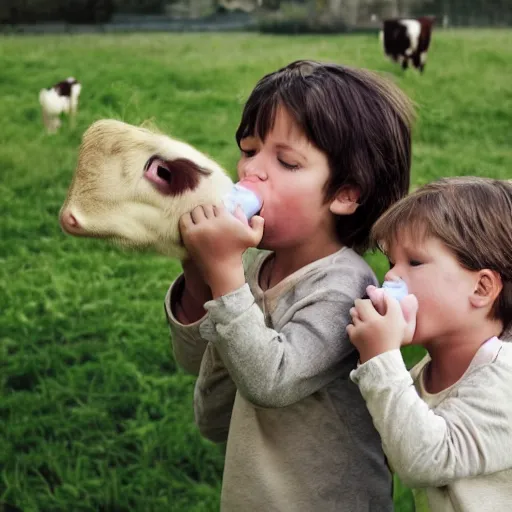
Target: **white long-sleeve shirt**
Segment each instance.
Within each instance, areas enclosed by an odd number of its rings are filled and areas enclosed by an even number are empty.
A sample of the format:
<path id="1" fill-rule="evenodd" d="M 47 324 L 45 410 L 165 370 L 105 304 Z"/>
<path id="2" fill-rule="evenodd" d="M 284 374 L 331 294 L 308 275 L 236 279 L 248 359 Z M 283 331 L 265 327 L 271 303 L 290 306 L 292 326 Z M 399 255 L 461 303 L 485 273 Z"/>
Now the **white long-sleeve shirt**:
<path id="1" fill-rule="evenodd" d="M 389 351 L 369 360 L 351 372 L 351 378 L 359 387 L 378 431 L 381 435 L 384 450 L 392 467 L 406 485 L 415 488 L 424 488 L 431 512 L 501 512 L 512 510 L 512 344 L 493 338 L 482 345 L 464 375 L 453 385 L 437 394 L 429 394 L 424 387 L 424 372 L 430 359 L 428 355 L 408 373 L 399 350 Z"/>

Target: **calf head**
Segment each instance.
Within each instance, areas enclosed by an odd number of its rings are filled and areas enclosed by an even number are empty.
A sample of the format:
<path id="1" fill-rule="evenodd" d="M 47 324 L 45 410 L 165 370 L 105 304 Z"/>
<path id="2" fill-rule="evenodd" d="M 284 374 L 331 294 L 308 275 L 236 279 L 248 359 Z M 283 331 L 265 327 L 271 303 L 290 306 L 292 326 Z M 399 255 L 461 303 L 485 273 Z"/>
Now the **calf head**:
<path id="1" fill-rule="evenodd" d="M 170 257 L 182 259 L 187 256 L 179 234 L 179 217 L 201 203 L 219 204 L 232 185 L 232 180 L 220 166 L 190 145 L 162 134 L 114 120 L 100 120 L 91 125 L 83 136 L 75 172 L 66 198 L 59 215 L 60 223 L 65 232 L 72 235 L 107 239 L 119 245 L 139 249 L 153 249 Z"/>

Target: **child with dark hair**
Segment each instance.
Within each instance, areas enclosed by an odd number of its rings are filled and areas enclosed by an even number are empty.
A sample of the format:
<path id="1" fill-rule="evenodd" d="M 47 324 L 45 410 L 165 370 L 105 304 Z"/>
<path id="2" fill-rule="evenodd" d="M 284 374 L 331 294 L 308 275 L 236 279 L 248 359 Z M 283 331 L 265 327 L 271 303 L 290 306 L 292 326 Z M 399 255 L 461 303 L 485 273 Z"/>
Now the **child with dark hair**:
<path id="1" fill-rule="evenodd" d="M 512 503 L 512 345 L 507 343 L 512 325 L 512 182 L 472 177 L 439 180 L 423 187 L 394 205 L 377 222 L 371 232 L 390 260 L 391 267 L 386 280 L 404 280 L 410 294 L 399 302 L 372 286 L 367 289 L 369 299 L 357 301 L 351 311 L 353 322 L 347 328 L 351 341 L 359 349 L 361 365 L 351 373 L 351 379 L 358 384 L 376 426 L 382 437 L 383 447 L 392 467 L 406 484 L 423 490 L 415 492 L 417 504 L 427 502 L 432 512 L 492 512 L 509 510 Z M 408 373 L 399 349 L 408 342 L 427 348 L 428 355 Z"/>
<path id="2" fill-rule="evenodd" d="M 383 211 L 407 193 L 410 173 L 412 108 L 406 96 L 392 84 L 368 71 L 309 61 L 298 61 L 260 79 L 247 101 L 236 136 L 241 153 L 237 171 L 241 184 L 256 193 L 263 201 L 262 211 L 249 222 L 239 212 L 233 217 L 223 206 L 201 205 L 180 219 L 180 231 L 190 257 L 183 265 L 184 273 L 172 284 L 165 301 L 176 361 L 187 370 L 197 375 L 194 403 L 196 422 L 202 434 L 215 442 L 227 442 L 221 501 L 222 511 L 322 511 L 392 511 L 392 480 L 378 436 L 358 389 L 348 378 L 359 357 L 344 331 L 350 319 L 349 309 L 376 277 L 361 255 L 369 246 L 370 227 Z"/>

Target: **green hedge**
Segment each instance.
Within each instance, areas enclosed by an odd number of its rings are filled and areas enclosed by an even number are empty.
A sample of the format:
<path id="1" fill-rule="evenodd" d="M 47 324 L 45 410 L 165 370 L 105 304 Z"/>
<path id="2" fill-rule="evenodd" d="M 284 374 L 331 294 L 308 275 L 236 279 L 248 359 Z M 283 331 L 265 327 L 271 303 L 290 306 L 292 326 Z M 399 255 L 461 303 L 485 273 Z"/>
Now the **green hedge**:
<path id="1" fill-rule="evenodd" d="M 258 25 L 259 31 L 263 33 L 276 34 L 333 34 L 347 32 L 348 28 L 343 22 L 325 24 L 317 22 L 310 22 L 309 20 L 293 19 L 288 20 L 270 20 L 260 21 Z"/>
<path id="2" fill-rule="evenodd" d="M 46 22 L 61 22 L 90 24 L 91 23 L 104 23 L 110 21 L 114 13 L 119 11 L 144 14 L 162 12 L 166 0 L 0 0 L 0 24 L 12 24 Z"/>

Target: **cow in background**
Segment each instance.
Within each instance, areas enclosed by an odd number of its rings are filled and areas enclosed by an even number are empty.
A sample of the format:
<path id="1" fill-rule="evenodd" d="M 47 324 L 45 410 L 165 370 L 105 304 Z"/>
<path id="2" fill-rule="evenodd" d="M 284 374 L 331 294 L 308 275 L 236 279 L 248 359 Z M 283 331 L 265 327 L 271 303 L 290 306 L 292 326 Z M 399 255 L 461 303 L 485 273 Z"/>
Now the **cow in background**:
<path id="1" fill-rule="evenodd" d="M 435 17 L 429 16 L 416 18 L 399 18 L 384 20 L 382 29 L 380 36 L 385 54 L 395 62 L 399 62 L 404 70 L 407 69 L 410 63 L 422 73 L 424 70 L 431 37 Z"/>
<path id="2" fill-rule="evenodd" d="M 64 113 L 69 115 L 70 121 L 72 126 L 74 125 L 75 117 L 78 107 L 78 101 L 81 90 L 81 85 L 74 77 L 70 77 L 65 80 L 58 83 L 49 88 L 41 89 L 39 95 L 39 101 L 42 108 L 43 123 L 48 133 L 55 133 L 61 125 L 60 116 Z"/>

